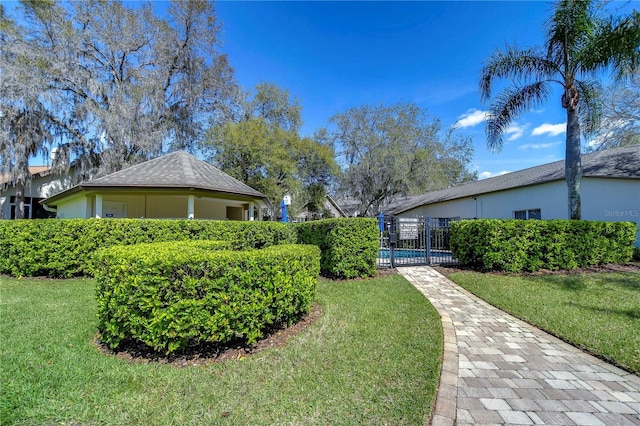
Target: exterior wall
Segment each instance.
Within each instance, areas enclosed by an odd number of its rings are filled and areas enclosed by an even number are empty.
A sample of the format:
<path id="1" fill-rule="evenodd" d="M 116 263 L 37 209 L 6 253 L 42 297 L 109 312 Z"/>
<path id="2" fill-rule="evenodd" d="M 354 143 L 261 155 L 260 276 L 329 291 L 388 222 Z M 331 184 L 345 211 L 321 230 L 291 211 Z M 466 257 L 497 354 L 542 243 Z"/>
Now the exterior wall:
<path id="1" fill-rule="evenodd" d="M 568 215 L 567 206 L 567 187 L 565 181 L 559 181 L 484 195 L 477 196 L 479 218 L 496 218 L 513 219 L 515 211 L 534 209 L 540 209 L 542 219 L 567 219 Z"/>
<path id="2" fill-rule="evenodd" d="M 514 212 L 519 210 L 540 209 L 542 219 L 568 219 L 567 196 L 567 189 L 565 181 L 557 181 L 533 186 L 479 195 L 475 198 L 469 197 L 422 206 L 399 214 L 400 217 L 424 216 L 446 218 L 450 217 L 471 218 L 514 218 Z M 582 218 L 586 220 L 617 221 L 630 221 L 640 225 L 640 181 L 636 179 L 583 178 L 581 190 Z M 635 244 L 640 246 L 640 230 Z"/>
<path id="3" fill-rule="evenodd" d="M 145 217 L 145 209 L 144 196 L 136 195 L 127 195 L 105 194 L 103 196 L 103 211 L 101 216 L 104 217 L 105 204 L 109 205 L 109 203 L 125 203 L 125 207 L 126 217 L 131 218 L 140 218 Z M 95 200 L 94 202 L 94 209 L 95 207 Z"/>
<path id="4" fill-rule="evenodd" d="M 228 219 L 227 214 L 227 207 L 229 203 L 222 200 L 205 198 L 195 198 L 195 219 L 202 218 L 210 219 L 223 220 Z"/>
<path id="5" fill-rule="evenodd" d="M 622 221 L 635 222 L 638 227 L 638 232 L 636 242 L 636 246 L 640 246 L 640 179 L 626 179 L 628 180 L 597 178 L 583 179 L 582 186 L 582 218 L 586 220 L 595 220 L 615 222 Z"/>
<path id="6" fill-rule="evenodd" d="M 567 208 L 566 203 L 567 191 L 566 184 L 562 181 L 533 186 L 479 195 L 474 198 L 470 197 L 442 202 L 419 207 L 398 215 L 403 217 L 424 216 L 445 218 L 449 217 L 472 218 L 500 218 L 505 219 L 514 218 L 514 212 L 520 210 L 537 209 L 541 210 L 542 219 L 567 219 Z"/>
<path id="7" fill-rule="evenodd" d="M 57 218 L 61 219 L 72 218 L 89 218 L 92 210 L 91 203 L 91 199 L 85 195 L 80 195 L 80 196 L 67 200 L 63 203 L 59 203 L 57 207 Z"/>
<path id="8" fill-rule="evenodd" d="M 161 218 L 165 219 L 170 218 L 187 218 L 187 196 L 171 195 L 148 195 L 146 198 L 146 217 L 151 218 Z"/>

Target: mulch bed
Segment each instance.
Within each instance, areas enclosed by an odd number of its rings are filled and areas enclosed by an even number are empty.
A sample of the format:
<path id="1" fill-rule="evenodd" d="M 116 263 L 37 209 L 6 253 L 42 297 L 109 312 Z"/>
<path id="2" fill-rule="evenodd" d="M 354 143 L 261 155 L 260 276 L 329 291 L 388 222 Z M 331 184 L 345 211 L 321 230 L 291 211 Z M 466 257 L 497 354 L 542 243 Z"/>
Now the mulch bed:
<path id="1" fill-rule="evenodd" d="M 207 345 L 191 348 L 179 354 L 167 356 L 154 351 L 146 345 L 133 343 L 123 344 L 116 352 L 110 349 L 95 337 L 94 343 L 102 353 L 132 362 L 168 364 L 177 367 L 183 367 L 200 366 L 213 363 L 234 360 L 241 360 L 268 348 L 281 347 L 292 337 L 314 323 L 322 316 L 323 312 L 320 305 L 314 304 L 309 314 L 304 316 L 296 323 L 288 327 L 272 330 L 265 334 L 264 338 L 251 345 L 239 341 L 221 345 Z"/>

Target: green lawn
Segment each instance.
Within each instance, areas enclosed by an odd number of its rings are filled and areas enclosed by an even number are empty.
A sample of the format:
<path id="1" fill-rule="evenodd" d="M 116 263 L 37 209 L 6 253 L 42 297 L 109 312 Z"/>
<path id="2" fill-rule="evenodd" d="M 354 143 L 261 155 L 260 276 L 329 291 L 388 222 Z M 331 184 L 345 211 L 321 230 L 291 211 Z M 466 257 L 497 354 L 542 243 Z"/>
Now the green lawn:
<path id="1" fill-rule="evenodd" d="M 449 275 L 450 279 L 490 303 L 524 320 L 637 374 L 640 373 L 640 272 L 616 273 L 587 273 L 563 275 L 516 276 L 463 272 Z"/>
<path id="2" fill-rule="evenodd" d="M 91 342 L 95 334 L 96 314 L 93 280 L 53 280 L 0 278 L 0 334 L 1 424 L 182 424 L 373 424 L 424 424 L 428 420 L 438 381 L 442 346 L 442 335 L 438 315 L 425 298 L 399 275 L 347 282 L 320 280 L 318 296 L 325 313 L 317 322 L 293 338 L 284 347 L 268 349 L 241 360 L 183 368 L 153 363 L 132 363 L 122 359 L 101 354 Z"/>

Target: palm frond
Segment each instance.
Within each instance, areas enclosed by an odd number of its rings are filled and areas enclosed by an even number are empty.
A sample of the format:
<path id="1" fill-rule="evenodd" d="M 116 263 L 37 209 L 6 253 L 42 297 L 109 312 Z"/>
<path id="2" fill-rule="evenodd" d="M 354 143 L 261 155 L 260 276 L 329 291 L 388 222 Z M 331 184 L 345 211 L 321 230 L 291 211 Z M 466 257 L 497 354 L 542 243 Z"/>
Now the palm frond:
<path id="1" fill-rule="evenodd" d="M 555 11 L 546 24 L 547 30 L 546 44 L 548 58 L 557 63 L 570 62 L 566 65 L 572 66 L 575 62 L 573 60 L 573 53 L 581 50 L 589 35 L 594 30 L 595 22 L 595 16 L 592 9 L 593 0 L 561 0 L 556 5 Z"/>
<path id="2" fill-rule="evenodd" d="M 613 18 L 599 21 L 596 30 L 590 36 L 587 42 L 580 51 L 576 52 L 579 63 L 579 70 L 583 73 L 588 73 L 610 67 L 619 79 L 629 76 L 640 66 L 640 14 L 637 10 L 631 15 L 618 19 Z"/>
<path id="3" fill-rule="evenodd" d="M 547 59 L 542 51 L 536 48 L 532 48 L 521 50 L 514 46 L 505 48 L 507 50 L 496 50 L 485 63 L 481 71 L 480 86 L 481 96 L 484 102 L 491 97 L 491 89 L 493 82 L 497 79 L 512 78 L 517 80 L 528 81 L 544 80 L 552 77 L 557 73 L 559 69 L 557 65 Z"/>
<path id="4" fill-rule="evenodd" d="M 578 112 L 581 125 L 581 129 L 586 137 L 592 136 L 599 130 L 602 116 L 602 87 L 598 80 L 592 80 L 590 81 L 577 81 L 575 82 L 580 94 L 578 105 Z"/>
<path id="5" fill-rule="evenodd" d="M 540 81 L 520 87 L 505 89 L 497 96 L 488 109 L 486 125 L 485 129 L 487 138 L 487 145 L 490 150 L 494 152 L 499 152 L 503 144 L 502 138 L 505 132 L 513 121 L 525 111 L 538 106 L 544 102 L 549 94 L 549 83 L 545 81 Z"/>

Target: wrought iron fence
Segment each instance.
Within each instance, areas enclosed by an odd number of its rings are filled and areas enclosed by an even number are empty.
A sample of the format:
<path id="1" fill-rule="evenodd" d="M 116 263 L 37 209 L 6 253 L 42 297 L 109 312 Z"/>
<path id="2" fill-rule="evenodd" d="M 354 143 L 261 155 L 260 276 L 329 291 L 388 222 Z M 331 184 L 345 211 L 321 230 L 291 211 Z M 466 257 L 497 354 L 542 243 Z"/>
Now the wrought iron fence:
<path id="1" fill-rule="evenodd" d="M 435 264 L 457 263 L 452 254 L 450 247 L 450 222 L 456 219 L 448 218 L 441 218 L 419 217 L 409 218 L 379 215 L 380 241 L 377 264 L 378 268 L 384 268 L 400 266 L 426 265 Z"/>

